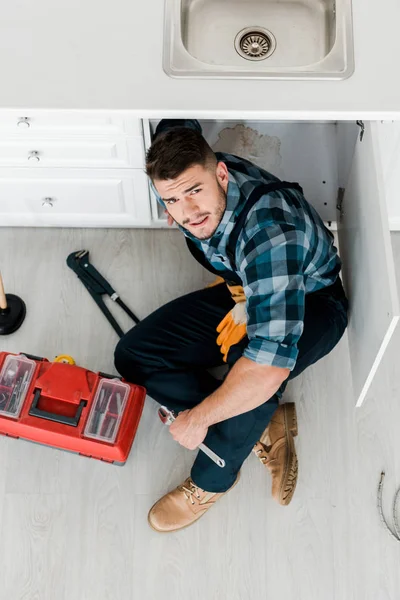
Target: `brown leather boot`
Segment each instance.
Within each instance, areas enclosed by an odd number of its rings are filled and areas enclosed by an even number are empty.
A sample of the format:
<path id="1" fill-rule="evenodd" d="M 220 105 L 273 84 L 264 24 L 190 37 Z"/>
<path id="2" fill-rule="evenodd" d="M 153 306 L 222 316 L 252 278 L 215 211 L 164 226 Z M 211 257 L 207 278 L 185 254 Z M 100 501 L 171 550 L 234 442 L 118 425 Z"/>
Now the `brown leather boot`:
<path id="1" fill-rule="evenodd" d="M 150 525 L 155 531 L 162 532 L 173 532 L 187 527 L 202 517 L 215 502 L 233 488 L 239 480 L 240 475 L 239 473 L 236 481 L 227 491 L 222 493 L 208 492 L 196 486 L 190 477 L 188 478 L 174 490 L 165 495 L 153 505 L 148 514 L 148 521 Z"/>
<path id="2" fill-rule="evenodd" d="M 298 435 L 296 409 L 294 403 L 286 403 L 279 406 L 276 410 L 269 424 L 254 447 L 253 451 L 264 465 L 270 470 L 272 478 L 272 495 L 281 505 L 288 505 L 293 497 L 297 481 L 298 469 L 298 464 L 294 441 L 294 437 Z"/>

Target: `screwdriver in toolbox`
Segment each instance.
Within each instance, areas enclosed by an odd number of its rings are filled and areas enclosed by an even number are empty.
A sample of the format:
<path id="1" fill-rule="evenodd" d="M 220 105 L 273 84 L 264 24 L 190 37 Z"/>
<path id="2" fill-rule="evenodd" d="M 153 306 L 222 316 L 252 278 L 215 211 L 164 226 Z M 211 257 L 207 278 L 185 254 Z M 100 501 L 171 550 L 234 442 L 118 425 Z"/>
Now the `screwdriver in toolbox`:
<path id="1" fill-rule="evenodd" d="M 29 373 L 27 369 L 21 377 L 15 382 L 8 407 L 7 412 L 14 413 L 18 411 L 20 401 L 25 391 L 26 386 Z"/>
<path id="2" fill-rule="evenodd" d="M 225 461 L 214 452 L 207 446 L 203 443 L 200 443 L 198 447 L 203 452 L 221 468 L 225 467 Z M 173 411 L 170 411 L 166 406 L 161 406 L 158 412 L 160 419 L 164 424 L 169 425 L 175 420 L 175 415 Z"/>

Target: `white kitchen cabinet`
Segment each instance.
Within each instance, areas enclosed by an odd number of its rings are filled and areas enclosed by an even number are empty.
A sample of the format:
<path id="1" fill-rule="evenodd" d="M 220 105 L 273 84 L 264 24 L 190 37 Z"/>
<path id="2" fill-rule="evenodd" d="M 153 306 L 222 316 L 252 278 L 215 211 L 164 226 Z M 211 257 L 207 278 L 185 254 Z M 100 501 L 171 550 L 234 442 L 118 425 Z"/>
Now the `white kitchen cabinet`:
<path id="1" fill-rule="evenodd" d="M 362 404 L 392 335 L 399 321 L 399 310 L 387 211 L 387 198 L 378 141 L 379 123 L 366 121 L 361 142 L 361 128 L 353 122 L 328 123 L 324 122 L 298 123 L 210 121 L 201 121 L 204 135 L 214 149 L 241 155 L 283 179 L 300 182 L 307 198 L 317 209 L 328 225 L 337 228 L 340 242 L 340 252 L 343 263 L 343 277 L 350 304 L 350 315 L 348 333 L 354 394 L 357 406 Z M 166 218 L 152 194 L 153 220 L 160 226 L 166 226 Z M 146 146 L 158 121 L 143 124 L 147 131 Z M 394 149 L 385 159 L 385 164 L 394 160 L 396 144 L 392 144 Z M 342 210 L 336 210 L 339 203 Z"/>
<path id="2" fill-rule="evenodd" d="M 151 225 L 151 216 L 148 184 L 143 168 L 145 159 L 142 121 L 127 113 L 84 111 L 29 111 L 5 110 L 0 112 L 0 225 L 24 226 L 117 227 L 145 227 Z"/>
<path id="3" fill-rule="evenodd" d="M 0 225 L 17 226 L 101 227 L 148 227 L 151 221 L 150 206 L 148 202 L 143 202 L 143 198 L 148 198 L 148 182 L 144 171 L 139 169 L 105 169 L 99 170 L 75 169 L 33 169 L 28 175 L 25 169 L 0 169 Z"/>

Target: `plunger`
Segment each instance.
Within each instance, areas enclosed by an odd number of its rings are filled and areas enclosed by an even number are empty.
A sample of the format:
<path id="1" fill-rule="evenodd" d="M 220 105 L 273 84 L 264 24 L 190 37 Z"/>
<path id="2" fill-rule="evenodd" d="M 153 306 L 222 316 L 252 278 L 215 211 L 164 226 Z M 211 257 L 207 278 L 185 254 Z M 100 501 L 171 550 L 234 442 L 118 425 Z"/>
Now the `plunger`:
<path id="1" fill-rule="evenodd" d="M 2 277 L 0 272 L 0 335 L 7 335 L 12 333 L 19 329 L 25 319 L 26 311 L 26 307 L 24 301 L 19 297 L 13 294 L 5 294 Z"/>

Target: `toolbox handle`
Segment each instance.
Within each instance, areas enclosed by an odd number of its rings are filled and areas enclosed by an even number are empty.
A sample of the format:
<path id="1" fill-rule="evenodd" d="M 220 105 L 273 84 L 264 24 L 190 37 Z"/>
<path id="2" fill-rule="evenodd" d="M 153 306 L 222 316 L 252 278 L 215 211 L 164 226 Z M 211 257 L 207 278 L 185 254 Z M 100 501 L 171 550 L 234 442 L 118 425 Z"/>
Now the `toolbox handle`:
<path id="1" fill-rule="evenodd" d="M 41 391 L 38 387 L 35 391 L 34 396 L 31 407 L 29 411 L 29 415 L 57 422 L 63 424 L 72 426 L 77 427 L 80 419 L 83 408 L 86 406 L 86 401 L 82 400 L 80 402 L 74 417 L 70 417 L 53 413 L 39 409 L 37 406 L 41 396 Z"/>

